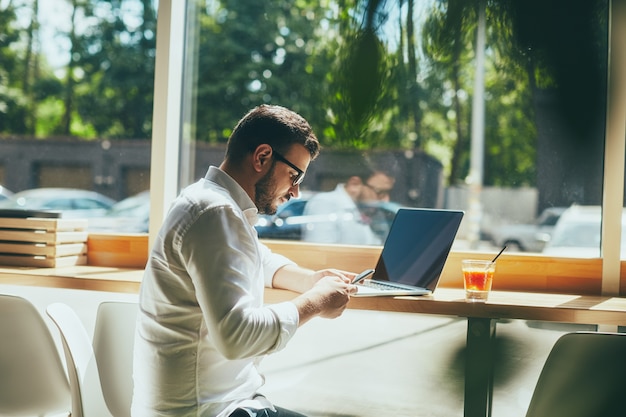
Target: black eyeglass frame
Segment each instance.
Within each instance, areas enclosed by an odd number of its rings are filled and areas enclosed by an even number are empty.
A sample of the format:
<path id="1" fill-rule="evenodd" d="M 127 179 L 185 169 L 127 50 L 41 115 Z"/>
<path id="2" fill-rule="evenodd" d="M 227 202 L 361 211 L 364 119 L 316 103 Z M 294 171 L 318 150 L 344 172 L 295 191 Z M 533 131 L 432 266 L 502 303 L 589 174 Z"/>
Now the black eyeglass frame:
<path id="1" fill-rule="evenodd" d="M 305 175 L 305 172 L 292 163 L 279 153 L 277 151 L 273 150 L 273 154 L 275 158 L 279 161 L 284 163 L 298 172 L 297 173 L 296 177 L 293 179 L 292 184 L 294 187 L 302 183 L 303 180 Z"/>
<path id="2" fill-rule="evenodd" d="M 385 196 L 389 196 L 392 190 L 390 189 L 379 189 L 373 186 L 366 182 L 366 183 L 363 184 L 371 190 L 371 191 L 375 193 L 378 198 L 384 197 Z"/>

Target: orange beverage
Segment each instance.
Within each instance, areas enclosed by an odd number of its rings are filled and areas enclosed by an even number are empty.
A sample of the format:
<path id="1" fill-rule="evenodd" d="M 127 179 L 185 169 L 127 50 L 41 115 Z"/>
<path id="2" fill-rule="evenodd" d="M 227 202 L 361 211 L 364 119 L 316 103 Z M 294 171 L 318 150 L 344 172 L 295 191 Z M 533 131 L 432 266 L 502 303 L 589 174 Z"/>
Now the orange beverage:
<path id="1" fill-rule="evenodd" d="M 495 271 L 495 263 L 490 261 L 474 260 L 462 260 L 462 269 L 464 280 L 464 285 L 466 293 L 466 301 L 487 301 L 489 291 L 491 290 L 493 278 Z"/>

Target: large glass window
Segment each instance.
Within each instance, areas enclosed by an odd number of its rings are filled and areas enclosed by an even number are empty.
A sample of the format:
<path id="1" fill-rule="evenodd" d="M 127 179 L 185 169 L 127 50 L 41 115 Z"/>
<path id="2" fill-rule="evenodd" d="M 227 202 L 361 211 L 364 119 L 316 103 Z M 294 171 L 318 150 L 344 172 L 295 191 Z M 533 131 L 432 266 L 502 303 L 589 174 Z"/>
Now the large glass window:
<path id="1" fill-rule="evenodd" d="M 264 239 L 312 240 L 318 224 L 349 220 L 370 235 L 358 243 L 382 244 L 398 206 L 464 209 L 466 213 L 455 247 L 494 251 L 507 244 L 508 250 L 576 257 L 599 257 L 606 106 L 610 6 L 608 0 L 576 0 L 563 7 L 560 1 L 535 2 L 470 0 L 387 2 L 237 1 L 193 0 L 175 3 L 174 8 L 186 8 L 187 22 L 170 30 L 185 33 L 179 188 L 204 175 L 207 165 L 220 163 L 230 130 L 246 110 L 263 103 L 280 104 L 303 114 L 311 123 L 322 144 L 323 152 L 311 165 L 301 188 L 302 197 L 261 218 L 257 228 Z M 0 184 L 10 192 L 58 186 L 96 191 L 119 202 L 149 188 L 156 45 L 156 0 L 105 1 L 25 0 L 0 2 L 0 148 Z M 306 205 L 316 194 L 341 191 L 357 182 L 355 207 L 348 213 L 311 217 Z M 134 228 L 118 221 L 92 221 L 98 230 L 147 232 L 146 213 Z M 592 224 L 579 229 L 594 231 L 589 238 L 572 229 L 584 213 Z M 382 170 L 389 177 L 367 178 L 368 169 Z M 148 207 L 150 199 L 143 194 L 121 206 L 142 202 Z"/>
<path id="2" fill-rule="evenodd" d="M 462 209 L 467 212 L 457 240 L 457 247 L 492 251 L 506 244 L 510 251 L 544 252 L 562 256 L 599 257 L 600 207 L 602 200 L 603 150 L 605 133 L 609 2 L 605 1 L 573 1 L 564 10 L 560 2 L 476 1 L 364 2 L 319 2 L 189 1 L 187 43 L 195 48 L 187 54 L 186 71 L 194 89 L 185 103 L 184 143 L 194 150 L 180 165 L 189 168 L 181 186 L 203 174 L 208 164 L 218 164 L 231 127 L 250 107 L 265 103 L 282 105 L 296 110 L 310 121 L 324 148 L 319 158 L 310 165 L 299 202 L 289 202 L 275 214 L 263 215 L 258 226 L 261 237 L 307 241 L 316 221 L 345 223 L 347 218 L 372 230 L 373 244 L 383 241 L 394 212 L 401 206 Z M 354 213 L 311 217 L 305 206 L 316 194 L 330 192 L 340 195 L 356 176 L 366 175 L 365 166 L 383 171 L 395 181 L 373 185 L 364 177 Z M 594 212 L 593 237 L 587 239 L 571 230 L 552 236 L 558 219 L 576 217 L 582 210 Z"/>

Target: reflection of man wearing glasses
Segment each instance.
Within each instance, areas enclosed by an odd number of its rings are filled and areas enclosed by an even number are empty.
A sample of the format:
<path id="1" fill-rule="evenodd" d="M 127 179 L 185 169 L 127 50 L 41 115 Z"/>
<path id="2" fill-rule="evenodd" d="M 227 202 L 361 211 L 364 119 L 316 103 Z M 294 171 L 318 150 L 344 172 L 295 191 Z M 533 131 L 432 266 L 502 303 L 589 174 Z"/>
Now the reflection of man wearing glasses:
<path id="1" fill-rule="evenodd" d="M 308 222 L 303 226 L 302 240 L 310 242 L 354 244 L 365 245 L 377 245 L 382 244 L 381 240 L 370 227 L 369 220 L 358 208 L 358 204 L 372 202 L 389 201 L 395 180 L 390 174 L 379 170 L 373 170 L 361 175 L 354 175 L 347 179 L 345 183 L 341 183 L 332 191 L 317 194 L 308 201 L 305 207 L 304 215 Z"/>

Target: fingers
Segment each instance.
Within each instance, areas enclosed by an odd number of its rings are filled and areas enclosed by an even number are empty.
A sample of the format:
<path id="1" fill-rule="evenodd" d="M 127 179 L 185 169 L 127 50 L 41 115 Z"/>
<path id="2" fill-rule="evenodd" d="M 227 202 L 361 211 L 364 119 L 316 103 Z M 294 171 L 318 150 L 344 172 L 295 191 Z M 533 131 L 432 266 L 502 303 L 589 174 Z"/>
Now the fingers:
<path id="1" fill-rule="evenodd" d="M 344 312 L 351 297 L 358 292 L 358 286 L 351 283 L 351 279 L 343 275 L 334 274 L 327 275 L 316 283 L 313 291 L 318 294 L 319 298 L 317 298 L 320 308 L 319 316 L 325 318 L 335 318 L 340 316 Z"/>
<path id="2" fill-rule="evenodd" d="M 355 278 L 357 274 L 352 272 L 342 270 L 334 269 L 325 269 L 327 270 L 318 271 L 322 276 L 330 276 L 339 277 L 342 281 L 347 283 L 351 283 L 354 278 Z"/>
<path id="3" fill-rule="evenodd" d="M 349 284 L 351 283 L 351 279 L 349 277 L 342 274 L 333 274 L 335 275 L 330 275 L 326 277 L 331 277 L 332 279 L 342 283 Z"/>
<path id="4" fill-rule="evenodd" d="M 335 275 L 326 277 L 331 279 L 330 280 L 336 284 L 338 284 L 341 289 L 345 290 L 346 294 L 349 295 L 355 294 L 359 291 L 357 285 L 352 284 L 352 279 L 344 276 Z"/>
<path id="5" fill-rule="evenodd" d="M 337 277 L 343 282 L 349 284 L 351 283 L 354 277 L 351 273 L 346 272 L 342 271 L 334 271 L 335 275 L 333 275 Z"/>
<path id="6" fill-rule="evenodd" d="M 357 293 L 358 291 L 358 286 L 353 284 L 349 284 L 347 287 L 347 290 L 349 295 L 353 295 Z"/>

